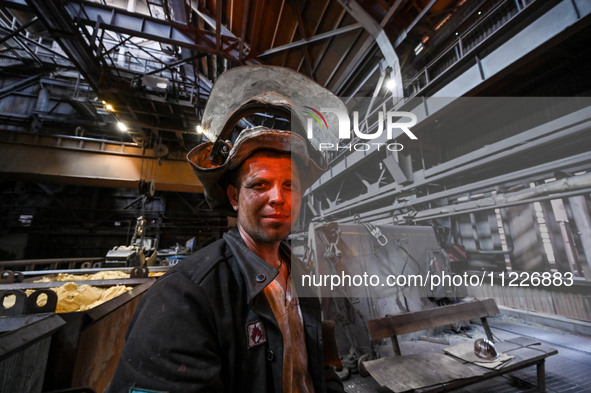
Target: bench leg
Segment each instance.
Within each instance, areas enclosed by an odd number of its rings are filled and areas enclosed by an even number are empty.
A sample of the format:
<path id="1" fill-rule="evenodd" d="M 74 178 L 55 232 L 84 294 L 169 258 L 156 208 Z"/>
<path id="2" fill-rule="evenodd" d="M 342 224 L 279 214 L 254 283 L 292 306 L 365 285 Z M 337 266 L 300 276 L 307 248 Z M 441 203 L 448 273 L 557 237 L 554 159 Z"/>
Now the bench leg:
<path id="1" fill-rule="evenodd" d="M 397 336 L 392 336 L 391 339 L 391 341 L 394 352 L 397 356 L 401 356 L 401 352 L 398 340 L 397 341 Z"/>
<path id="2" fill-rule="evenodd" d="M 486 317 L 482 317 L 481 320 L 482 325 L 484 329 L 488 339 L 492 342 L 494 342 L 493 335 L 487 320 Z"/>
<path id="3" fill-rule="evenodd" d="M 542 362 L 537 363 L 536 368 L 537 366 L 537 381 L 538 389 L 541 393 L 546 391 L 545 380 L 545 360 L 540 361 Z"/>

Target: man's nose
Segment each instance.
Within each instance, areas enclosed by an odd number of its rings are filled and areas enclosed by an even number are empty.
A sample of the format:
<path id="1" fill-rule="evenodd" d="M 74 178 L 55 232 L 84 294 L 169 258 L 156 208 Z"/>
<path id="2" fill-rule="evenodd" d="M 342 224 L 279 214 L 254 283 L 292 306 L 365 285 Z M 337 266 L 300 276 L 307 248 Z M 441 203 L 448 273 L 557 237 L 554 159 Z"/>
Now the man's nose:
<path id="1" fill-rule="evenodd" d="M 285 194 L 284 196 L 285 191 L 281 185 L 280 184 L 276 184 L 270 189 L 269 202 L 270 203 L 284 203 L 285 201 Z"/>

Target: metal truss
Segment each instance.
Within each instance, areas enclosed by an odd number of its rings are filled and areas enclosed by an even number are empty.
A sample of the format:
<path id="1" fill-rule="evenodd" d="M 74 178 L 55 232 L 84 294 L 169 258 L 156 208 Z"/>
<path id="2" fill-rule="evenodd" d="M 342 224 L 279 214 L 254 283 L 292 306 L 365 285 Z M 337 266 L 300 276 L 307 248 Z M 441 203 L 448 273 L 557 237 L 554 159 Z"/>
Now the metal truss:
<path id="1" fill-rule="evenodd" d="M 32 64 L 40 70 L 48 68 L 58 72 L 77 69 L 94 90 L 99 100 L 105 100 L 116 109 L 116 116 L 130 125 L 129 133 L 136 135 L 146 143 L 155 143 L 167 132 L 174 132 L 173 139 L 185 151 L 187 131 L 194 131 L 199 122 L 201 109 L 208 96 L 214 79 L 226 68 L 220 67 L 207 67 L 207 75 L 202 74 L 203 60 L 211 64 L 211 58 L 223 58 L 233 64 L 260 64 L 260 61 L 250 55 L 250 46 L 221 25 L 219 18 L 213 19 L 202 10 L 195 14 L 199 16 L 202 26 L 189 16 L 190 10 L 197 11 L 197 2 L 190 5 L 177 1 L 148 1 L 150 16 L 109 5 L 85 1 L 49 2 L 42 0 L 2 0 L 0 4 L 2 15 L 0 29 L 0 40 L 6 48 L 0 55 L 0 67 L 6 69 Z M 29 32 L 32 25 L 38 30 L 42 25 L 49 34 L 38 38 Z M 27 13 L 34 16 L 25 21 Z"/>
<path id="2" fill-rule="evenodd" d="M 558 173 L 563 177 L 591 169 L 591 154 L 574 147 L 588 142 L 587 134 L 591 126 L 591 104 L 586 100 L 582 108 L 557 119 L 521 132 L 495 143 L 486 145 L 472 152 L 427 168 L 411 170 L 405 167 L 404 156 L 398 155 L 397 159 L 383 150 L 370 156 L 363 151 L 352 152 L 333 164 L 331 173 L 324 175 L 308 194 L 306 202 L 313 214 L 328 220 L 347 222 L 358 220 L 384 220 L 389 223 L 396 222 L 418 222 L 473 211 L 492 209 L 502 206 L 510 206 L 524 202 L 497 199 L 493 202 L 486 200 L 455 208 L 450 206 L 453 200 L 474 194 L 485 195 L 497 190 L 527 187 L 527 183 L 534 180 L 542 182 Z M 571 195 L 578 195 L 585 192 L 591 184 L 587 184 L 579 190 L 574 188 L 564 189 Z M 552 152 L 557 159 L 547 161 L 542 151 Z M 501 168 L 510 162 L 513 170 L 503 173 Z M 539 99 L 535 102 L 542 106 L 548 104 L 552 99 L 543 101 Z M 577 100 L 563 100 L 572 104 Z M 546 198 L 546 193 L 535 197 Z M 446 207 L 438 210 L 437 205 Z"/>

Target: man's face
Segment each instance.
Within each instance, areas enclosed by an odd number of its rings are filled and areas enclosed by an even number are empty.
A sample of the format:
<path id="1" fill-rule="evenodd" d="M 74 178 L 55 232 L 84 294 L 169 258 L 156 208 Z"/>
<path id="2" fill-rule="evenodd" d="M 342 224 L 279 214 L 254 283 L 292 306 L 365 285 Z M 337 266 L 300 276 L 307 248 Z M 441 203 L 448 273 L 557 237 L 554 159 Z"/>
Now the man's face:
<path id="1" fill-rule="evenodd" d="M 269 156 L 264 151 L 254 154 L 242 163 L 239 170 L 237 186 L 229 185 L 227 191 L 231 204 L 238 214 L 238 225 L 256 244 L 271 244 L 285 239 L 291 231 L 292 216 L 295 219 L 299 213 L 301 201 L 301 193 L 299 173 L 295 164 L 292 173 L 292 163 L 289 156 Z"/>

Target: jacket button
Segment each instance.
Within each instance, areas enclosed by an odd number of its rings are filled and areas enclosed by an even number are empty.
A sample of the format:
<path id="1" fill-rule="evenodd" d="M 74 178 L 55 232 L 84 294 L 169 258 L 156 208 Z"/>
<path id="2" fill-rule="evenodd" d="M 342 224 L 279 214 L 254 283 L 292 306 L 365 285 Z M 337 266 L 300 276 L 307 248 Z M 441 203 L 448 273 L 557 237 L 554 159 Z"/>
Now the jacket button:
<path id="1" fill-rule="evenodd" d="M 272 362 L 275 358 L 274 352 L 272 350 L 268 350 L 266 356 L 267 354 L 267 360 L 270 362 Z"/>
<path id="2" fill-rule="evenodd" d="M 263 274 L 257 274 L 256 278 L 254 279 L 258 282 L 261 283 L 265 281 L 266 280 L 266 276 Z"/>

